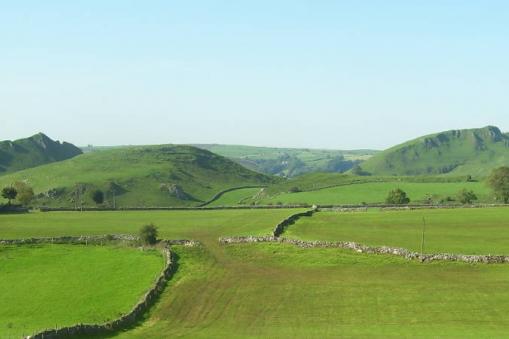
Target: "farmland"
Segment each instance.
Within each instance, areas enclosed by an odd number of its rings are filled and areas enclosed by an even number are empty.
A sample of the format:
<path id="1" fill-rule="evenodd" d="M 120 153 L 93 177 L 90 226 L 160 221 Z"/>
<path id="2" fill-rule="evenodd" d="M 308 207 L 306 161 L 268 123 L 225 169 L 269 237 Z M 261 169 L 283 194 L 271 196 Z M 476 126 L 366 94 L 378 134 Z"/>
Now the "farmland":
<path id="1" fill-rule="evenodd" d="M 371 210 L 366 213 L 347 213 L 321 212 L 310 218 L 304 218 L 288 229 L 284 236 L 310 240 L 353 241 L 375 246 L 386 246 L 401 247 L 417 251 L 420 250 L 423 222 L 424 217 L 426 221 L 425 238 L 425 251 L 433 253 L 492 254 L 509 254 L 509 208 L 488 208 L 484 209 L 425 210 L 403 211 L 385 211 Z"/>
<path id="2" fill-rule="evenodd" d="M 161 238 L 185 238 L 200 240 L 203 246 L 194 247 L 172 246 L 178 257 L 178 269 L 155 306 L 139 326 L 117 333 L 116 338 L 154 338 L 163 336 L 204 337 L 300 337 L 398 335 L 409 336 L 418 333 L 423 336 L 451 335 L 500 336 L 505 332 L 509 307 L 509 265 L 474 265 L 439 262 L 424 264 L 393 256 L 360 254 L 338 249 L 305 249 L 283 244 L 218 245 L 217 237 L 228 235 L 269 235 L 275 224 L 298 209 L 254 210 L 87 212 L 59 212 L 0 215 L 0 238 L 117 233 L 135 234 L 142 223 L 153 222 L 159 226 Z M 504 226 L 509 210 L 497 208 L 382 212 L 375 210 L 363 213 L 320 212 L 311 217 L 302 218 L 286 230 L 285 236 L 304 239 L 353 240 L 376 245 L 391 245 L 417 249 L 423 213 L 428 221 L 427 250 L 473 253 L 506 253 L 504 241 L 507 230 Z M 83 291 L 93 290 L 94 285 L 83 277 Z M 29 301 L 21 296 L 17 296 L 25 310 Z M 46 324 L 47 318 L 34 317 L 32 321 Z M 114 310 L 123 308 L 116 304 L 102 311 Z M 80 246 L 74 246 L 72 252 L 79 256 Z M 8 318 L 3 314 L 0 322 L 6 324 Z M 121 284 L 113 279 L 110 284 Z"/>
<path id="3" fill-rule="evenodd" d="M 0 297 L 0 338 L 19 338 L 22 334 L 26 335 L 45 328 L 69 325 L 82 322 L 104 322 L 130 310 L 151 285 L 163 267 L 163 257 L 155 250 L 141 252 L 131 248 L 103 246 L 53 245 L 27 246 L 0 246 L 0 288 L 3 292 Z"/>
<path id="4" fill-rule="evenodd" d="M 464 189 L 474 191 L 480 202 L 493 202 L 490 190 L 484 182 L 414 182 L 396 181 L 394 179 L 382 182 L 372 182 L 348 183 L 313 190 L 291 193 L 287 191 L 271 193 L 271 186 L 267 190 L 268 194 L 258 194 L 260 189 L 245 189 L 233 191 L 225 194 L 213 204 L 217 206 L 255 203 L 264 205 L 281 204 L 285 205 L 290 204 L 311 204 L 328 205 L 367 204 L 384 203 L 389 191 L 399 188 L 405 191 L 410 198 L 412 203 L 423 203 L 430 200 L 436 203 L 449 199 L 455 200 L 458 192 Z"/>

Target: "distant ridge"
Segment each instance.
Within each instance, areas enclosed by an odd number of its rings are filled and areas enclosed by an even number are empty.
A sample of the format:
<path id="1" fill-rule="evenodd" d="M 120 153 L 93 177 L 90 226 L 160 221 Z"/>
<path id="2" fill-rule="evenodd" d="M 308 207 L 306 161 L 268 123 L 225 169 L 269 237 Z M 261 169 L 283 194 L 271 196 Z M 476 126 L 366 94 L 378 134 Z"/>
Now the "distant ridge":
<path id="1" fill-rule="evenodd" d="M 363 171 L 373 175 L 416 175 L 439 174 L 470 175 L 487 176 L 493 168 L 509 164 L 509 134 L 501 132 L 499 128 L 492 126 L 475 129 L 452 130 L 421 137 L 396 146 L 377 154 L 361 165 Z"/>
<path id="2" fill-rule="evenodd" d="M 11 141 L 0 141 L 0 175 L 54 162 L 68 159 L 83 153 L 80 149 L 72 144 L 65 142 L 54 141 L 43 133 L 39 133 L 28 138 Z"/>
<path id="3" fill-rule="evenodd" d="M 335 150 L 325 149 L 291 148 L 263 147 L 239 145 L 205 144 L 194 144 L 193 146 L 207 150 L 226 157 L 248 168 L 261 173 L 286 177 L 292 177 L 308 173 L 319 172 L 345 172 L 356 166 L 378 152 L 373 150 Z"/>

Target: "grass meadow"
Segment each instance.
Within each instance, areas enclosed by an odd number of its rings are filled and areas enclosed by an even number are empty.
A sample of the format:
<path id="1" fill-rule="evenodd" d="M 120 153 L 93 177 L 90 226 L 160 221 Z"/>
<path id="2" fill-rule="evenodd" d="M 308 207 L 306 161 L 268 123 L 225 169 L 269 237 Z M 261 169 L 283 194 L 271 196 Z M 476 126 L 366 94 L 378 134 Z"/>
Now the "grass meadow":
<path id="1" fill-rule="evenodd" d="M 137 234 L 141 226 L 148 223 L 154 223 L 159 229 L 159 236 L 164 239 L 192 239 L 217 241 L 218 236 L 227 235 L 265 235 L 270 234 L 275 224 L 287 216 L 300 210 L 297 209 L 253 210 L 221 210 L 187 211 L 112 211 L 90 212 L 41 212 L 21 214 L 0 215 L 0 239 L 35 237 L 45 237 L 69 235 L 73 236 L 86 235 L 125 234 Z"/>
<path id="2" fill-rule="evenodd" d="M 413 203 L 422 202 L 430 198 L 434 201 L 439 201 L 447 197 L 455 198 L 460 190 L 464 189 L 473 190 L 481 201 L 486 201 L 490 200 L 490 189 L 482 182 L 436 182 L 438 183 L 400 182 L 395 181 L 391 182 L 370 182 L 366 183 L 350 184 L 317 190 L 294 193 L 283 193 L 270 196 L 260 201 L 261 204 L 274 204 L 278 203 L 289 204 L 297 204 L 301 203 L 327 205 L 355 204 L 370 203 L 383 203 L 391 190 L 399 188 L 405 191 Z"/>
<path id="3" fill-rule="evenodd" d="M 377 209 L 371 209 L 367 212 L 342 213 L 336 212 L 317 212 L 313 217 L 303 218 L 286 230 L 284 236 L 308 240 L 349 241 L 353 241 L 375 246 L 394 246 L 420 251 L 423 225 L 423 217 L 426 221 L 425 236 L 425 252 L 432 253 L 493 254 L 502 254 L 509 255 L 509 208 L 485 208 L 481 209 L 457 209 L 394 211 L 381 211 Z"/>
<path id="4" fill-rule="evenodd" d="M 0 246 L 0 330 L 0 338 L 18 338 L 46 328 L 60 327 L 80 323 L 101 323 L 118 317 L 120 313 L 127 313 L 139 299 L 149 288 L 164 267 L 164 260 L 161 254 L 155 250 L 140 251 L 133 248 L 102 246 L 58 245 L 43 245 L 37 246 L 28 245 L 24 246 Z"/>
<path id="5" fill-rule="evenodd" d="M 284 244 L 218 245 L 218 236 L 269 234 L 278 221 L 300 210 L 294 209 L 261 210 L 90 212 L 56 212 L 19 215 L 0 215 L 0 238 L 117 233 L 136 233 L 142 223 L 153 222 L 159 227 L 161 238 L 184 238 L 200 240 L 203 245 L 198 247 L 173 246 L 178 258 L 178 269 L 159 300 L 137 327 L 117 333 L 111 337 L 128 338 L 156 338 L 176 336 L 190 338 L 288 337 L 315 338 L 331 337 L 410 336 L 505 337 L 509 317 L 509 265 L 473 265 L 447 262 L 421 263 L 393 256 L 360 254 L 338 249 L 304 249 Z M 289 227 L 285 235 L 305 239 L 352 240 L 373 244 L 418 248 L 422 215 L 427 216 L 430 250 L 474 253 L 505 252 L 504 220 L 508 220 L 509 208 L 383 212 L 375 210 L 363 213 L 348 213 L 320 212 Z M 126 281 L 91 279 L 83 273 L 80 291 L 91 294 L 96 292 L 98 282 L 119 289 Z M 103 306 L 88 299 L 79 309 L 98 309 L 102 312 L 121 312 L 123 306 L 114 304 Z M 30 297 L 19 293 L 16 298 L 25 312 L 32 312 Z M 54 267 L 66 272 L 81 261 L 61 262 Z M 36 313 L 32 321 L 46 324 L 51 317 Z M 96 258 L 93 263 L 118 258 L 112 254 L 110 259 Z M 54 289 L 43 287 L 44 293 L 54 294 Z M 135 302 L 127 296 L 124 300 L 128 306 Z M 9 324 L 3 314 L 0 324 Z"/>
<path id="6" fill-rule="evenodd" d="M 422 264 L 388 256 L 372 256 L 333 249 L 302 249 L 290 245 L 268 244 L 245 244 L 205 249 L 193 248 L 178 248 L 180 268 L 159 302 L 142 325 L 134 329 L 118 334 L 118 338 L 158 338 L 162 336 L 192 338 L 268 338 L 383 337 L 408 336 L 435 337 L 439 336 L 474 337 L 500 337 L 506 335 L 509 307 L 509 265 L 470 265 L 455 263 Z"/>

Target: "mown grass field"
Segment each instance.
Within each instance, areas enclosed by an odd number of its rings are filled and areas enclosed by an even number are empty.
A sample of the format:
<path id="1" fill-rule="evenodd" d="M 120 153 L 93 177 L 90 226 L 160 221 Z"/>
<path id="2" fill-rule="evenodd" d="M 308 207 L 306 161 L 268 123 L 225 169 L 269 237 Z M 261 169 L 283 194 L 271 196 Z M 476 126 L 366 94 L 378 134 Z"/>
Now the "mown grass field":
<path id="1" fill-rule="evenodd" d="M 495 254 L 502 254 L 509 255 L 509 208 L 486 208 L 482 209 L 423 210 L 401 211 L 381 211 L 373 209 L 368 212 L 342 213 L 336 212 L 324 212 L 316 213 L 313 217 L 303 218 L 286 230 L 284 236 L 308 240 L 353 241 L 375 246 L 388 246 L 401 247 L 419 251 L 422 237 L 423 217 L 426 221 L 425 238 L 425 252 L 432 253 Z"/>
<path id="2" fill-rule="evenodd" d="M 226 210 L 192 211 L 124 211 L 112 212 L 108 211 L 98 212 L 58 212 L 0 215 L 0 238 L 50 237 L 54 236 L 73 235 L 137 234 L 141 226 L 148 223 L 154 223 L 159 229 L 160 237 L 164 239 L 191 239 L 217 241 L 217 237 L 224 235 L 265 235 L 270 234 L 275 224 L 287 216 L 300 210 L 293 209 L 253 210 Z"/>
<path id="3" fill-rule="evenodd" d="M 53 245 L 30 246 L 0 246 L 0 330 L 0 338 L 18 338 L 46 328 L 60 327 L 77 323 L 101 323 L 118 317 L 120 313 L 126 313 L 149 288 L 164 266 L 164 259 L 158 251 L 140 251 L 133 248 L 102 246 Z"/>
<path id="4" fill-rule="evenodd" d="M 424 337 L 450 336 L 461 337 L 502 337 L 506 335 L 509 306 L 509 265 L 472 265 L 449 263 L 421 264 L 394 257 L 361 255 L 334 249 L 301 249 L 289 245 L 267 244 L 232 245 L 221 248 L 200 249 L 178 248 L 181 263 L 179 270 L 146 322 L 139 327 L 119 334 L 118 338 L 157 338 L 161 337 L 210 338 L 255 338 L 294 338 L 419 336 Z"/>
<path id="5" fill-rule="evenodd" d="M 0 215 L 0 238 L 115 233 L 136 233 L 141 223 L 152 222 L 159 226 L 161 238 L 184 238 L 200 240 L 203 246 L 193 248 L 177 246 L 172 247 L 178 256 L 178 269 L 157 303 L 139 326 L 116 334 L 118 338 L 156 338 L 177 336 L 191 338 L 287 337 L 316 338 L 330 337 L 407 336 L 504 337 L 509 321 L 509 265 L 470 265 L 459 263 L 420 263 L 393 256 L 374 256 L 335 249 L 303 249 L 289 245 L 274 244 L 218 245 L 218 236 L 269 234 L 276 223 L 299 209 L 268 210 L 164 211 L 142 212 L 62 212 L 19 215 Z M 353 232 L 371 235 L 383 245 L 395 245 L 407 247 L 417 238 L 414 248 L 418 247 L 422 214 L 426 213 L 429 220 L 430 245 L 439 240 L 452 251 L 468 249 L 473 253 L 484 253 L 492 247 L 504 252 L 504 222 L 509 214 L 509 209 L 489 209 L 351 213 L 345 214 L 322 212 L 291 225 L 285 235 L 308 239 L 346 240 L 329 230 L 338 230 L 344 225 Z M 405 239 L 405 227 L 413 228 Z M 362 227 L 372 227 L 366 233 Z"/>
<path id="6" fill-rule="evenodd" d="M 391 190 L 399 188 L 405 191 L 413 203 L 423 202 L 429 198 L 436 202 L 449 196 L 455 199 L 460 189 L 474 190 L 480 201 L 488 201 L 490 198 L 490 189 L 482 182 L 446 182 L 432 183 L 405 182 L 391 181 L 389 182 L 374 182 L 351 184 L 311 191 L 292 193 L 283 193 L 270 196 L 259 201 L 262 204 L 274 204 L 278 203 L 289 204 L 296 204 L 303 203 L 312 204 L 331 205 L 373 203 L 383 203 Z"/>

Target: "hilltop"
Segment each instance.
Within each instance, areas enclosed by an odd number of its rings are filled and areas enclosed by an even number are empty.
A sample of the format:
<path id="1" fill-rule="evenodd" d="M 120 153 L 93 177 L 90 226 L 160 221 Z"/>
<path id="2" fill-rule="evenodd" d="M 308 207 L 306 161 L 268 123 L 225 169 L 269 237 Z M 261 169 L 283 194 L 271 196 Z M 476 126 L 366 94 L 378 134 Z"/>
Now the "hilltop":
<path id="1" fill-rule="evenodd" d="M 114 200 L 117 207 L 141 206 L 196 206 L 213 197 L 216 193 L 232 187 L 270 184 L 275 180 L 268 176 L 251 171 L 228 159 L 205 150 L 189 146 L 161 145 L 159 146 L 127 147 L 87 153 L 64 161 L 21 171 L 0 177 L 0 186 L 5 186 L 17 181 L 25 180 L 34 187 L 36 198 L 34 205 L 62 206 L 75 207 L 82 199 L 86 206 L 95 206 L 91 198 L 91 192 L 98 189 L 105 193 L 105 206 L 111 206 Z"/>
<path id="2" fill-rule="evenodd" d="M 493 168 L 509 164 L 509 135 L 501 132 L 499 128 L 492 126 L 483 128 L 475 129 L 453 130 L 425 136 L 416 139 L 393 147 L 376 155 L 362 164 L 362 169 L 366 174 L 379 175 L 420 175 L 441 174 L 487 176 Z"/>
<path id="3" fill-rule="evenodd" d="M 41 165 L 64 160 L 72 158 L 83 153 L 80 149 L 72 144 L 65 142 L 54 141 L 43 133 L 40 133 L 28 138 L 11 141 L 0 141 L 0 175 L 25 169 L 35 167 Z"/>
<path id="4" fill-rule="evenodd" d="M 283 148 L 263 147 L 236 145 L 204 144 L 192 145 L 215 153 L 229 158 L 246 167 L 261 173 L 287 177 L 293 177 L 307 173 L 318 172 L 337 172 L 341 173 L 346 172 L 370 157 L 378 151 L 371 150 L 336 150 L 314 149 Z"/>

